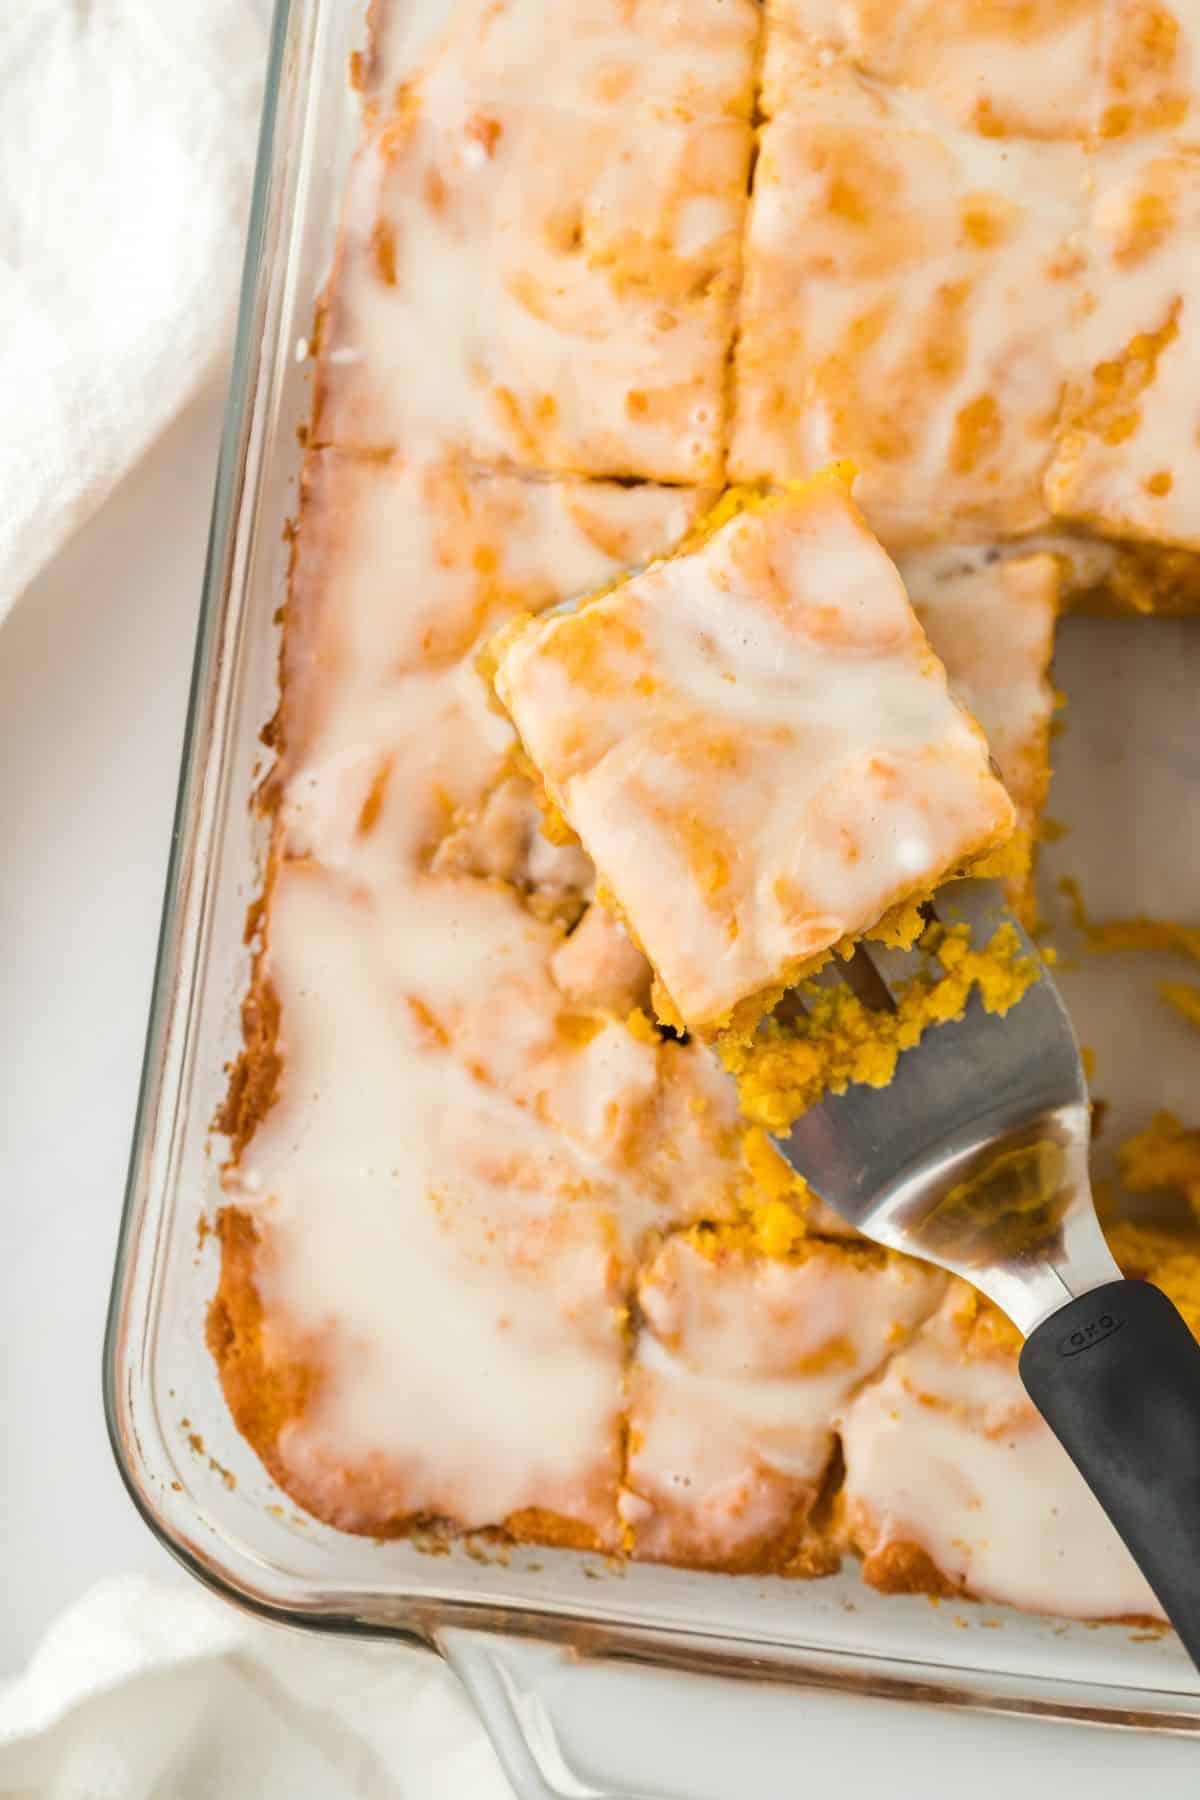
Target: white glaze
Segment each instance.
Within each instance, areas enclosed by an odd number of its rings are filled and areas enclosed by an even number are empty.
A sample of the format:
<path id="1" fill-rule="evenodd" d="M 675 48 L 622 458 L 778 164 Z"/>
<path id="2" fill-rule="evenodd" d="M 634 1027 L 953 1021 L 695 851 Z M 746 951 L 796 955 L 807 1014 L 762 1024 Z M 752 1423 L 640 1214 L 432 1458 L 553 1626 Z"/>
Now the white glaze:
<path id="1" fill-rule="evenodd" d="M 337 1491 L 336 1468 L 380 1460 L 388 1472 L 392 1511 L 440 1511 L 468 1526 L 489 1523 L 524 1505 L 556 1508 L 605 1530 L 620 1402 L 621 1317 L 605 1203 L 571 1204 L 575 1186 L 595 1182 L 596 1171 L 506 1090 L 505 1076 L 553 1030 L 554 1002 L 544 991 L 539 933 L 500 892 L 480 882 L 369 898 L 354 895 L 314 865 L 284 864 L 272 891 L 268 969 L 282 1006 L 283 1091 L 244 1156 L 231 1193 L 268 1232 L 255 1272 L 272 1335 L 315 1343 L 324 1378 L 318 1398 L 280 1439 L 284 1466 L 312 1489 Z M 469 1067 L 475 1047 L 486 1061 L 476 1075 Z"/>
<path id="2" fill-rule="evenodd" d="M 602 905 L 592 905 L 568 940 L 555 953 L 551 967 L 556 984 L 567 997 L 620 1013 L 648 1002 L 651 979 L 650 966 L 619 920 Z"/>
<path id="3" fill-rule="evenodd" d="M 543 833 L 544 817 L 537 788 L 525 775 L 515 774 L 503 777 L 488 792 L 478 808 L 465 810 L 434 853 L 433 871 L 499 880 L 528 896 L 545 911 L 556 909 L 565 920 L 574 916 L 593 890 L 595 870 L 578 843 L 553 844 Z"/>
<path id="4" fill-rule="evenodd" d="M 995 534 L 1034 529 L 1048 514 L 1040 486 L 1052 452 L 1063 374 L 1083 300 L 1078 281 L 1086 219 L 1086 152 L 1077 144 L 990 140 L 948 125 L 924 96 L 870 87 L 845 66 L 821 67 L 799 41 L 781 32 L 767 41 L 768 106 L 779 106 L 764 128 L 748 231 L 731 466 L 736 479 L 789 479 L 807 472 L 831 455 L 850 456 L 862 470 L 858 496 L 873 525 L 892 547 L 969 529 Z"/>
<path id="5" fill-rule="evenodd" d="M 859 499 L 890 548 L 950 535 L 1008 535 L 1042 529 L 1056 515 L 1102 530 L 1194 546 L 1200 501 L 1200 408 L 1193 393 L 1193 248 L 1200 219 L 1197 84 L 1200 5 L 1140 6 L 1132 0 L 1012 8 L 970 9 L 912 0 L 895 8 L 872 0 L 775 0 L 764 73 L 767 114 L 746 246 L 731 467 L 738 478 L 794 478 L 830 455 L 851 455 L 864 471 Z M 1158 356 L 1147 390 L 1119 406 L 1103 405 L 1106 372 L 1169 322 L 1177 333 Z"/>
<path id="6" fill-rule="evenodd" d="M 635 1037 L 621 1022 L 596 1017 L 583 1034 L 549 975 L 558 935 L 493 882 L 413 877 L 371 891 L 311 862 L 284 861 L 273 884 L 265 971 L 281 1002 L 282 1090 L 229 1181 L 231 1194 L 267 1232 L 257 1274 L 272 1331 L 297 1344 L 314 1343 L 323 1378 L 319 1399 L 280 1444 L 285 1463 L 306 1479 L 379 1457 L 406 1506 L 480 1525 L 522 1505 L 544 1505 L 598 1523 L 594 1487 L 611 1460 L 620 1393 L 623 1269 L 648 1224 L 732 1212 L 739 1171 L 732 1105 L 724 1079 L 700 1050 Z"/>
<path id="7" fill-rule="evenodd" d="M 890 1364 L 881 1378 L 852 1399 L 839 1423 L 846 1463 L 845 1510 L 859 1547 L 869 1554 L 895 1544 L 912 1544 L 925 1551 L 939 1572 L 979 1597 L 1072 1618 L 1162 1617 L 1162 1609 L 1077 1470 L 1025 1395 L 1012 1352 L 968 1353 L 953 1318 L 963 1303 L 963 1289 L 956 1284 L 938 1314 Z"/>
<path id="8" fill-rule="evenodd" d="M 1097 159 L 1089 233 L 1088 316 L 1082 340 L 1087 359 L 1067 398 L 1057 455 L 1048 475 L 1047 493 L 1054 511 L 1115 535 L 1142 537 L 1200 549 L 1200 399 L 1194 373 L 1200 348 L 1197 273 L 1200 232 L 1200 142 L 1185 150 L 1153 141 L 1110 151 Z M 1139 359 L 1138 346 L 1155 334 L 1169 334 L 1161 346 Z M 1112 377 L 1124 361 L 1126 373 L 1113 399 Z"/>
<path id="9" fill-rule="evenodd" d="M 1138 28 L 1170 12 L 1187 13 L 1190 5 L 1139 9 L 1135 0 L 1039 0 L 1027 4 L 982 6 L 954 0 L 767 0 L 776 26 L 793 32 L 848 63 L 874 81 L 919 91 L 949 123 L 995 138 L 1028 137 L 1082 142 L 1097 134 L 1122 82 L 1143 109 L 1157 96 L 1152 70 L 1135 68 Z M 1185 47 L 1171 57 L 1167 87 L 1188 82 L 1191 58 Z"/>
<path id="10" fill-rule="evenodd" d="M 931 1310 L 942 1291 L 943 1277 L 901 1259 L 863 1259 L 830 1246 L 815 1246 L 803 1262 L 781 1262 L 726 1249 L 707 1257 L 683 1238 L 670 1241 L 643 1275 L 638 1292 L 643 1321 L 629 1378 L 630 1412 L 629 1494 L 621 1503 L 638 1551 L 660 1557 L 695 1555 L 721 1564 L 801 1523 L 816 1496 L 833 1447 L 833 1421 L 841 1404 Z"/>
<path id="11" fill-rule="evenodd" d="M 573 0 L 568 8 L 551 0 L 374 0 L 373 77 L 385 103 L 422 73 L 432 50 L 459 60 L 463 80 L 482 96 L 601 107 L 632 98 L 637 105 L 672 117 L 703 118 L 749 112 L 754 54 L 760 23 L 758 0 L 636 0 Z"/>
<path id="12" fill-rule="evenodd" d="M 612 0 L 568 8 L 537 0 L 473 0 L 456 11 L 396 112 L 386 115 L 355 166 L 323 345 L 321 438 L 341 446 L 394 447 L 421 441 L 464 447 L 479 458 L 536 468 L 691 480 L 712 477 L 720 471 L 725 373 L 751 144 L 749 109 L 759 10 L 748 0 L 709 0 L 689 9 L 667 0 L 632 11 Z"/>
<path id="13" fill-rule="evenodd" d="M 582 840 L 685 1021 L 699 1029 L 718 1023 L 739 1000 L 775 982 L 786 967 L 872 925 L 891 902 L 927 884 L 1012 824 L 1012 806 L 989 770 L 983 737 L 954 701 L 908 603 L 897 569 L 871 537 L 839 482 L 828 479 L 763 511 L 742 514 L 694 549 L 659 563 L 602 600 L 530 625 L 501 652 L 495 685 L 557 802 Z"/>
<path id="14" fill-rule="evenodd" d="M 477 649 L 490 630 L 517 611 L 542 609 L 664 549 L 688 527 L 699 497 L 673 490 L 576 483 L 523 483 L 510 477 L 473 474 L 453 459 L 368 461 L 325 450 L 310 457 L 286 638 L 284 833 L 292 851 L 382 882 L 396 869 L 426 859 L 463 810 L 477 808 L 503 769 L 514 738 L 475 665 Z M 364 804 L 377 783 L 378 817 L 368 833 L 360 829 Z"/>
<path id="15" fill-rule="evenodd" d="M 454 0 L 368 0 L 368 28 L 362 72 L 365 101 L 373 108 L 387 109 L 394 105 L 403 86 L 416 74 L 446 30 L 451 18 Z"/>

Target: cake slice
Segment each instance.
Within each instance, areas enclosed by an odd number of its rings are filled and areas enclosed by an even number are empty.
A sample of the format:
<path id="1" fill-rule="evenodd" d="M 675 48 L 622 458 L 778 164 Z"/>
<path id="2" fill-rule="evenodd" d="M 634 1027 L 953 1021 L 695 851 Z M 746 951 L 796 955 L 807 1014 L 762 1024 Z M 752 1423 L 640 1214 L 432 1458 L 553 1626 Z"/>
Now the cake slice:
<path id="1" fill-rule="evenodd" d="M 837 1245 L 802 1236 L 783 1257 L 759 1254 L 743 1227 L 703 1227 L 669 1239 L 643 1271 L 638 1285 L 639 1334 L 628 1378 L 629 1434 L 625 1484 L 619 1502 L 631 1551 L 640 1558 L 698 1566 L 808 1574 L 824 1573 L 838 1558 L 812 1517 L 832 1462 L 836 1413 L 935 1308 L 945 1277 L 923 1265 L 865 1244 Z"/>
<path id="2" fill-rule="evenodd" d="M 754 0 L 705 0 L 692 7 L 604 0 L 566 7 L 536 0 L 467 0 L 443 7 L 443 28 L 422 38 L 415 64 L 389 50 L 386 24 L 371 81 L 383 90 L 372 102 L 373 130 L 355 162 L 319 341 L 314 441 L 352 450 L 464 449 L 480 463 L 542 471 L 689 481 L 718 479 L 723 469 L 727 374 L 752 147 L 753 70 L 760 16 Z"/>
<path id="3" fill-rule="evenodd" d="M 1017 1371 L 1021 1336 L 998 1311 L 962 1282 L 953 1283 L 941 1308 L 891 1363 L 880 1381 L 857 1392 L 839 1421 L 847 1471 L 839 1505 L 846 1539 L 864 1556 L 863 1577 L 884 1591 L 958 1592 L 1043 1613 L 1082 1619 L 1162 1618 L 1161 1607 L 1086 1484 L 1027 1396 Z M 1109 1232 L 1111 1247 L 1127 1276 L 1153 1281 L 1181 1308 L 1194 1330 L 1200 1322 L 1200 1261 L 1195 1240 L 1150 1227 L 1123 1223 Z"/>
<path id="4" fill-rule="evenodd" d="M 985 138 L 948 128 L 911 95 L 865 78 L 788 31 L 769 35 L 764 70 L 764 121 L 747 229 L 735 364 L 735 399 L 728 469 L 733 480 L 785 482 L 837 455 L 852 458 L 862 472 L 857 497 L 889 550 L 941 540 L 1009 536 L 1046 527 L 1050 511 L 1041 487 L 1053 452 L 1063 386 L 1082 371 L 1079 317 L 1085 306 L 1086 153 L 1078 143 Z"/>
<path id="5" fill-rule="evenodd" d="M 495 686 L 554 802 L 593 858 L 601 887 L 655 967 L 660 1015 L 708 1037 L 748 1031 L 784 990 L 829 952 L 876 928 L 890 910 L 918 899 L 1010 838 L 1016 818 L 1012 802 L 991 769 L 984 734 L 955 700 L 909 602 L 900 575 L 853 505 L 846 469 L 836 464 L 811 481 L 774 497 L 728 497 L 680 551 L 571 611 L 514 623 L 495 643 Z"/>

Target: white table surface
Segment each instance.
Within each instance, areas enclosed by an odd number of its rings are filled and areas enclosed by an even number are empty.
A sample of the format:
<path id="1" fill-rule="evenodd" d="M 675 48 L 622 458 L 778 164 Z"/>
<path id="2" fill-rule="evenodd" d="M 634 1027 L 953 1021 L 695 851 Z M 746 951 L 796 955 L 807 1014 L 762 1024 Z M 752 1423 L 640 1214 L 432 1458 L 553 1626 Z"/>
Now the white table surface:
<path id="1" fill-rule="evenodd" d="M 209 510 L 222 392 L 213 387 L 191 407 L 0 628 L 0 1026 L 4 1055 L 0 1102 L 0 1317 L 0 1536 L 5 1572 L 0 1620 L 0 1678 L 19 1669 L 52 1616 L 100 1575 L 124 1568 L 168 1574 L 172 1568 L 128 1503 L 107 1448 L 100 1399 L 100 1344 L 148 1001 Z M 1200 1784 L 1200 1745 L 1176 1739 L 928 1713 L 915 1707 L 795 1695 L 655 1681 L 626 1671 L 599 1683 L 588 1736 L 637 1738 L 673 1795 L 755 1800 L 834 1785 L 841 1795 L 920 1800 L 969 1789 L 973 1799 L 1077 1790 L 1092 1800 L 1125 1800 L 1133 1779 L 1166 1800 L 1195 1795 Z"/>

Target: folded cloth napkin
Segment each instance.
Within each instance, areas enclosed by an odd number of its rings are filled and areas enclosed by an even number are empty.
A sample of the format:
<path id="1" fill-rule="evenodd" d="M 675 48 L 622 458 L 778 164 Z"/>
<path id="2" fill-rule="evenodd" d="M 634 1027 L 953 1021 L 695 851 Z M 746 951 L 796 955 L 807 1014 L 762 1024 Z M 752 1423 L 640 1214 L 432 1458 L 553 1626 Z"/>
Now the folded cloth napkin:
<path id="1" fill-rule="evenodd" d="M 38 569 L 96 507 L 202 382 L 229 341 L 241 263 L 267 39 L 269 0 L 12 0 L 0 4 L 0 532 L 0 617 Z"/>
<path id="2" fill-rule="evenodd" d="M 434 1656 L 400 1646 L 331 1641 L 252 1620 L 189 1584 L 125 1577 L 102 1582 L 54 1624 L 22 1677 L 0 1688 L 0 1795 L 44 1800 L 331 1800 L 513 1800 L 486 1735 L 452 1675 Z"/>

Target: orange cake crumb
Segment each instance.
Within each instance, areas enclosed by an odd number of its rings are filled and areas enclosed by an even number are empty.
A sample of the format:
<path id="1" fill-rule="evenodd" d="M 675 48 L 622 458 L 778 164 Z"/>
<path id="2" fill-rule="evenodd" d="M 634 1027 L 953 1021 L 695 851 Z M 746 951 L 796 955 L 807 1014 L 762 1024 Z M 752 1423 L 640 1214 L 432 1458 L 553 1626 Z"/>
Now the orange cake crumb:
<path id="1" fill-rule="evenodd" d="M 1158 989 L 1160 997 L 1182 1017 L 1193 1026 L 1200 1028 L 1200 984 L 1177 981 L 1160 983 Z"/>
<path id="2" fill-rule="evenodd" d="M 1167 1193 L 1181 1196 L 1200 1219 L 1200 1129 L 1187 1129 L 1173 1113 L 1165 1110 L 1156 1114 L 1147 1128 L 1126 1141 L 1119 1150 L 1118 1163 L 1121 1180 L 1129 1191 L 1136 1194 Z"/>
<path id="3" fill-rule="evenodd" d="M 805 1011 L 789 1014 L 787 1022 L 769 1019 L 750 1042 L 723 1047 L 723 1059 L 738 1081 L 739 1102 L 745 1114 L 771 1132 L 782 1132 L 826 1092 L 842 1093 L 853 1081 L 883 1087 L 891 1080 L 900 1052 L 916 1045 L 928 1028 L 960 1016 L 972 992 L 978 992 L 986 1010 L 1002 1015 L 1015 1006 L 1038 975 L 1036 963 L 1023 953 L 1012 925 L 1001 926 L 983 949 L 972 948 L 966 925 L 938 926 L 928 929 L 921 943 L 931 956 L 928 969 L 902 985 L 895 995 L 895 1011 L 874 1011 L 844 985 L 822 987 L 808 982 L 798 990 Z"/>

